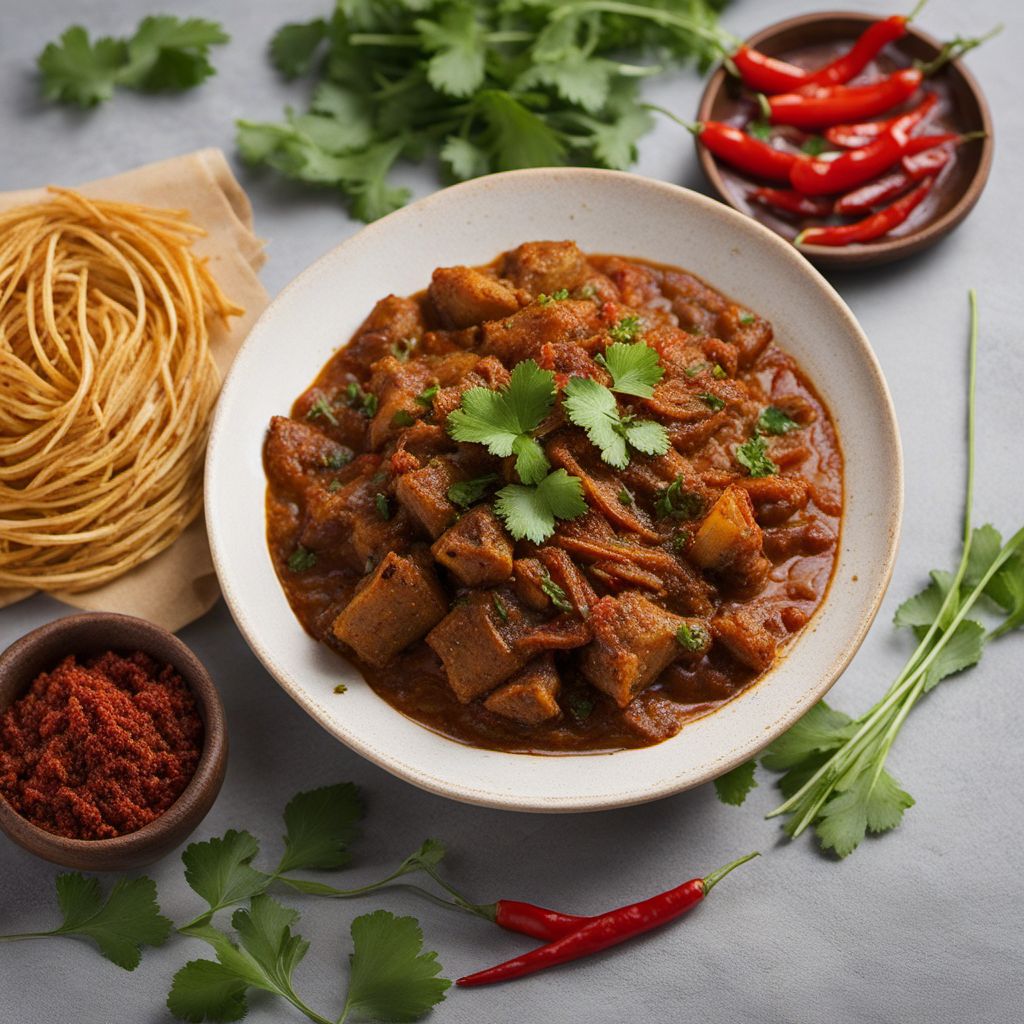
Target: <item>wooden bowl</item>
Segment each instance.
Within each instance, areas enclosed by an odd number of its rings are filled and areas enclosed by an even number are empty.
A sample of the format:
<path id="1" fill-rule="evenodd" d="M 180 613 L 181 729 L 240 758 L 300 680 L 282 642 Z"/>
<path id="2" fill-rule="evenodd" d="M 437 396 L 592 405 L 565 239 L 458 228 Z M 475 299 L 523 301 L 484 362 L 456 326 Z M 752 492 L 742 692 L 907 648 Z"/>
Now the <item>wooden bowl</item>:
<path id="1" fill-rule="evenodd" d="M 65 656 L 97 654 L 108 650 L 144 652 L 162 664 L 171 664 L 192 690 L 204 727 L 204 745 L 195 774 L 174 804 L 158 818 L 134 832 L 110 839 L 78 840 L 55 835 L 27 821 L 0 796 L 0 827 L 12 840 L 34 854 L 65 867 L 91 871 L 121 871 L 152 863 L 182 843 L 195 829 L 213 805 L 224 779 L 227 755 L 227 735 L 223 707 L 212 680 L 196 656 L 171 633 L 144 620 L 123 614 L 87 613 L 62 618 L 39 627 L 15 642 L 0 657 L 0 714 L 43 672 L 52 670 Z"/>
<path id="2" fill-rule="evenodd" d="M 944 120 L 959 132 L 985 132 L 985 138 L 959 145 L 954 162 L 939 179 L 931 193 L 902 226 L 877 241 L 838 248 L 816 245 L 801 246 L 800 251 L 821 268 L 853 269 L 892 262 L 921 251 L 951 232 L 974 207 L 988 179 L 994 148 L 991 117 L 984 95 L 962 62 L 954 61 L 927 80 L 940 95 L 940 104 L 933 119 L 936 131 Z M 796 17 L 766 27 L 749 38 L 748 44 L 766 53 L 807 67 L 819 65 L 834 57 L 837 44 L 851 43 L 878 16 L 862 13 L 827 11 Z M 803 225 L 780 216 L 745 197 L 751 181 L 718 161 L 697 141 L 697 153 L 704 173 L 721 198 L 735 209 L 759 221 L 791 241 Z M 712 74 L 701 99 L 697 119 L 735 121 L 745 112 L 755 112 L 755 104 L 741 97 L 739 82 L 721 67 Z M 876 63 L 885 73 L 919 59 L 927 61 L 938 55 L 940 43 L 911 24 L 904 38 L 888 46 Z"/>

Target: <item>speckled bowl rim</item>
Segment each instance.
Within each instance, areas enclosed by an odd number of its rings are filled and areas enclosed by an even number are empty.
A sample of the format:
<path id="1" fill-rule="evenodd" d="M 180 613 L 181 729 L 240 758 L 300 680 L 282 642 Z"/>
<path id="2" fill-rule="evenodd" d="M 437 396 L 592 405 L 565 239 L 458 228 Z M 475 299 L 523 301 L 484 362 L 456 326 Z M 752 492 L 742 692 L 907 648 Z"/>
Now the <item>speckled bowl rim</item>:
<path id="1" fill-rule="evenodd" d="M 990 175 L 995 146 L 991 113 L 985 95 L 962 59 L 951 62 L 950 67 L 964 82 L 977 104 L 985 137 L 974 144 L 982 146 L 977 169 L 954 204 L 940 216 L 909 234 L 889 239 L 845 247 L 802 245 L 799 251 L 818 265 L 830 269 L 866 268 L 895 261 L 914 254 L 937 243 L 964 220 L 979 200 Z M 773 23 L 754 33 L 744 42 L 751 47 L 757 47 L 776 36 L 805 26 L 818 25 L 825 20 L 849 19 L 866 25 L 878 20 L 879 15 L 861 11 L 830 10 L 799 15 Z M 707 179 L 722 201 L 745 217 L 750 217 L 736 203 L 731 191 L 722 179 L 716 158 L 695 139 L 698 160 Z M 696 120 L 706 119 L 718 94 L 727 82 L 727 72 L 721 66 L 712 73 L 701 96 Z M 942 43 L 913 23 L 907 25 L 907 34 L 932 47 L 937 53 Z"/>
<path id="2" fill-rule="evenodd" d="M 903 509 L 903 456 L 895 414 L 883 373 L 864 333 L 835 290 L 796 250 L 769 229 L 710 198 L 678 186 L 622 172 L 575 168 L 512 171 L 472 180 L 432 194 L 368 226 L 321 257 L 285 287 L 263 313 L 241 349 L 224 384 L 213 423 L 206 464 L 206 518 L 215 568 L 230 612 L 256 656 L 290 696 L 331 734 L 378 766 L 429 792 L 481 806 L 536 812 L 588 811 L 648 802 L 707 782 L 750 758 L 801 717 L 835 682 L 860 646 L 880 606 L 893 569 Z M 877 492 L 867 511 L 878 519 L 870 544 L 876 545 L 859 593 L 845 612 L 857 620 L 842 636 L 825 635 L 823 612 L 845 598 L 835 576 L 825 603 L 776 668 L 732 702 L 655 747 L 591 755 L 545 756 L 483 750 L 454 743 L 405 718 L 373 693 L 348 664 L 304 633 L 288 607 L 266 551 L 261 449 L 270 413 L 283 414 L 382 294 L 413 292 L 428 282 L 405 285 L 401 258 L 416 242 L 389 242 L 396 232 L 413 234 L 438 219 L 453 236 L 429 252 L 433 264 L 486 261 L 507 246 L 459 208 L 465 203 L 511 216 L 529 207 L 533 191 L 547 188 L 565 193 L 545 237 L 574 237 L 574 219 L 595 215 L 590 205 L 606 187 L 622 202 L 670 203 L 713 223 L 714 244 L 722 259 L 742 259 L 744 241 L 760 250 L 816 300 L 832 331 L 852 346 L 852 359 L 863 379 L 861 427 L 875 433 L 880 448 L 865 481 Z M 642 756 L 648 751 L 679 751 L 693 730 L 712 720 L 731 726 L 730 711 L 745 703 L 757 702 L 749 713 L 758 717 L 758 727 L 688 770 L 651 773 L 641 769 Z M 319 289 L 333 305 L 346 293 L 345 266 L 358 258 L 381 275 L 375 292 L 354 297 L 359 312 L 346 310 L 333 327 L 333 342 L 301 356 L 302 370 L 295 369 L 294 339 L 312 345 L 297 318 L 339 316 L 310 306 Z M 617 760 L 615 776 L 628 781 L 596 792 L 573 791 L 571 762 L 585 772 L 601 759 Z M 256 437 L 238 441 L 256 420 L 262 385 L 285 388 L 276 377 L 295 376 L 297 386 L 267 411 Z M 813 675 L 795 699 L 780 700 L 770 683 L 785 673 L 788 686 L 803 668 Z M 640 228 L 604 250 L 644 256 L 645 246 Z M 340 700 L 357 699 L 358 708 L 335 703 L 329 679 L 356 682 Z M 802 654 L 811 643 L 827 645 L 829 654 L 806 666 Z M 843 498 L 847 521 L 838 572 L 856 556 L 845 553 L 849 525 L 850 493 Z M 255 544 L 255 517 L 259 517 L 259 550 L 233 550 L 243 534 Z M 350 725 L 351 711 L 371 719 L 374 729 Z M 505 784 L 482 783 L 480 776 L 494 769 Z M 255 492 L 257 471 L 262 485 L 254 508 L 244 504 Z M 522 225 L 519 241 L 529 240 L 531 228 Z M 430 755 L 408 752 L 418 745 Z"/>
<path id="3" fill-rule="evenodd" d="M 134 832 L 108 839 L 78 840 L 56 835 L 26 820 L 0 795 L 0 828 L 14 843 L 55 863 L 90 871 L 120 870 L 152 863 L 171 845 L 177 845 L 193 831 L 212 806 L 225 778 L 227 751 L 227 730 L 223 706 L 213 680 L 196 654 L 174 634 L 147 620 L 118 613 L 89 612 L 53 619 L 17 639 L 0 654 L 0 684 L 13 666 L 59 639 L 75 637 L 78 632 L 127 626 L 143 638 L 157 637 L 175 653 L 173 661 L 157 654 L 157 659 L 172 664 L 192 691 L 204 723 L 203 748 L 194 775 L 174 803 L 158 818 Z M 97 644 L 74 641 L 54 658 L 46 657 L 48 667 L 37 671 L 51 671 L 65 656 L 93 649 L 139 650 L 152 653 L 145 640 L 130 644 L 102 641 Z M 8 705 L 1 703 L 0 714 Z"/>

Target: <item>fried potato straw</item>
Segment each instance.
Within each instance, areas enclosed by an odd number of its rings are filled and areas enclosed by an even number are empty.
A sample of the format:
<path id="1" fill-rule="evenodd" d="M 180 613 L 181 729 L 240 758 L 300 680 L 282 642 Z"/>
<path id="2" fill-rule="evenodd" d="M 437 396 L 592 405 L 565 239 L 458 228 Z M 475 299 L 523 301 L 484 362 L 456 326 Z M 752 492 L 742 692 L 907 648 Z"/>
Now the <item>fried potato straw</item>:
<path id="1" fill-rule="evenodd" d="M 0 586 L 79 591 L 107 583 L 167 548 L 201 510 L 203 460 L 211 413 L 220 386 L 209 344 L 207 316 L 225 318 L 243 312 L 225 297 L 191 243 L 204 232 L 188 222 L 187 213 L 88 198 L 56 188 L 50 200 L 0 213 Z"/>

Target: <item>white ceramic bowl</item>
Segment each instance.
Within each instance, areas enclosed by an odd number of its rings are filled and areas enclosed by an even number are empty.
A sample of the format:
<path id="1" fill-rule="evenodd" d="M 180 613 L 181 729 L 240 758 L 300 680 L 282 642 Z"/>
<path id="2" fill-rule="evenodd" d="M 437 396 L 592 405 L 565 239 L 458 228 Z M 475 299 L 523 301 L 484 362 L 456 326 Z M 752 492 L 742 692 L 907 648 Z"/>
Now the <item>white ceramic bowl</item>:
<path id="1" fill-rule="evenodd" d="M 541 169 L 494 175 L 446 189 L 372 224 L 318 260 L 283 291 L 258 320 L 230 370 L 217 408 L 206 465 L 206 516 L 216 569 L 231 613 L 256 655 L 291 696 L 330 733 L 381 767 L 426 790 L 466 802 L 517 810 L 558 812 L 592 810 L 649 801 L 704 783 L 758 752 L 823 697 L 857 650 L 877 610 L 892 570 L 902 510 L 902 459 L 897 425 L 885 382 L 867 339 L 839 296 L 799 253 L 769 230 L 709 198 L 675 186 L 627 174 L 585 169 Z M 480 264 L 526 240 L 574 238 L 585 251 L 641 257 L 686 268 L 773 322 L 777 340 L 805 369 L 833 412 L 845 454 L 845 515 L 835 576 L 823 606 L 775 669 L 737 699 L 655 747 L 599 755 L 533 756 L 476 749 L 445 739 L 401 715 L 373 693 L 351 666 L 307 635 L 291 612 L 271 564 L 265 539 L 262 444 L 270 416 L 285 413 L 340 344 L 348 339 L 380 296 L 420 291 L 437 265 Z M 340 680 L 349 686 L 344 696 L 332 692 Z"/>

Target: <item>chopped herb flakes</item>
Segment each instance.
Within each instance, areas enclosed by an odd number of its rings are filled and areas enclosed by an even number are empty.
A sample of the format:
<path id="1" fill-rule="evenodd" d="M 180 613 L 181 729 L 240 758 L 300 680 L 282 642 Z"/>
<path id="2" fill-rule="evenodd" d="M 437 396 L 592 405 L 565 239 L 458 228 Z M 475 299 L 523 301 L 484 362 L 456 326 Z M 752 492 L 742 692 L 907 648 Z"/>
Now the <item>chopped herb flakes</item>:
<path id="1" fill-rule="evenodd" d="M 509 622 L 509 612 L 507 606 L 499 595 L 496 592 L 492 597 L 493 606 L 503 622 Z"/>
<path id="2" fill-rule="evenodd" d="M 538 304 L 543 306 L 548 304 L 553 301 L 563 301 L 569 298 L 569 290 L 562 288 L 550 294 L 541 293 L 537 295 L 536 300 Z"/>
<path id="3" fill-rule="evenodd" d="M 725 406 L 726 402 L 714 394 L 707 392 L 698 394 L 698 396 L 704 404 L 714 412 L 721 411 Z"/>
<path id="4" fill-rule="evenodd" d="M 566 706 L 570 714 L 578 724 L 584 723 L 591 715 L 595 707 L 595 703 L 592 699 L 581 693 L 570 693 L 565 700 Z"/>
<path id="5" fill-rule="evenodd" d="M 632 342 L 638 339 L 642 331 L 642 325 L 638 316 L 630 315 L 619 320 L 608 332 L 613 342 L 624 343 Z"/>
<path id="6" fill-rule="evenodd" d="M 334 414 L 330 404 L 324 396 L 319 396 L 307 412 L 306 417 L 308 420 L 325 419 L 333 425 L 337 426 L 340 423 Z"/>
<path id="7" fill-rule="evenodd" d="M 433 400 L 439 389 L 439 385 L 435 384 L 425 389 L 419 394 L 414 399 L 416 403 L 429 410 L 433 409 Z"/>
<path id="8" fill-rule="evenodd" d="M 315 553 L 307 549 L 301 545 L 298 545 L 289 557 L 287 563 L 289 569 L 294 572 L 302 572 L 310 569 L 315 566 L 317 560 Z"/>
<path id="9" fill-rule="evenodd" d="M 629 507 L 634 504 L 633 497 L 626 488 L 623 488 L 618 492 L 617 497 L 618 501 L 623 505 Z"/>
<path id="10" fill-rule="evenodd" d="M 391 426 L 399 428 L 404 428 L 412 426 L 416 421 L 415 417 L 407 410 L 401 409 L 394 413 L 391 420 Z"/>
<path id="11" fill-rule="evenodd" d="M 412 337 L 406 337 L 393 343 L 391 347 L 391 351 L 395 358 L 402 362 L 407 362 L 411 355 L 417 343 L 416 339 Z"/>
<path id="12" fill-rule="evenodd" d="M 479 477 L 454 483 L 447 489 L 447 497 L 454 504 L 462 508 L 468 508 L 481 499 L 498 479 L 497 474 L 491 473 Z"/>
<path id="13" fill-rule="evenodd" d="M 754 314 L 749 312 L 745 312 L 739 316 L 739 323 L 742 325 L 748 325 L 754 322 L 756 318 Z"/>
<path id="14" fill-rule="evenodd" d="M 322 457 L 321 462 L 324 467 L 331 470 L 338 470 L 349 464 L 354 457 L 352 452 L 347 449 L 337 449 Z"/>
<path id="15" fill-rule="evenodd" d="M 549 574 L 545 572 L 541 580 L 541 588 L 544 594 L 547 595 L 554 607 L 564 612 L 572 612 L 574 609 L 567 596 L 564 590 L 553 580 Z"/>
<path id="16" fill-rule="evenodd" d="M 328 492 L 332 493 L 336 493 L 342 486 L 341 480 L 336 479 L 332 479 L 327 486 Z"/>
<path id="17" fill-rule="evenodd" d="M 726 379 L 728 375 L 721 365 L 716 363 L 711 370 L 712 377 L 718 380 Z"/>
<path id="18" fill-rule="evenodd" d="M 683 479 L 680 475 L 667 487 L 661 491 L 655 505 L 655 512 L 658 518 L 672 518 L 682 520 L 689 520 L 699 517 L 703 513 L 705 504 L 703 499 L 698 493 L 683 490 Z"/>
<path id="19" fill-rule="evenodd" d="M 747 469 L 751 477 L 764 477 L 778 474 L 778 467 L 767 454 L 767 445 L 762 436 L 758 435 L 747 442 L 734 448 L 734 454 L 738 463 Z"/>
<path id="20" fill-rule="evenodd" d="M 378 492 L 375 496 L 374 500 L 377 513 L 380 519 L 386 521 L 391 518 L 391 510 L 388 498 L 385 494 Z"/>
<path id="21" fill-rule="evenodd" d="M 699 625 L 693 625 L 683 622 L 678 628 L 675 634 L 676 641 L 685 649 L 692 652 L 701 650 L 707 643 L 709 639 L 706 629 Z"/>
<path id="22" fill-rule="evenodd" d="M 346 388 L 346 397 L 347 403 L 350 407 L 359 411 L 368 418 L 372 418 L 376 414 L 378 406 L 378 397 L 374 394 L 366 392 L 356 381 L 351 381 Z"/>
<path id="23" fill-rule="evenodd" d="M 781 435 L 793 430 L 799 429 L 800 425 L 781 410 L 773 406 L 768 406 L 761 412 L 756 425 L 757 431 L 763 434 Z"/>
<path id="24" fill-rule="evenodd" d="M 343 694 L 347 692 L 347 686 L 343 683 L 338 683 L 334 688 L 333 692 L 336 694 Z"/>

